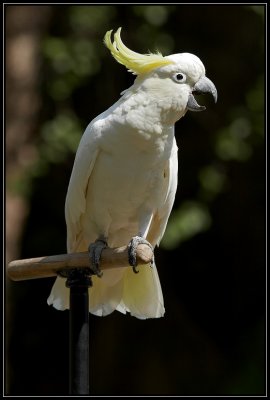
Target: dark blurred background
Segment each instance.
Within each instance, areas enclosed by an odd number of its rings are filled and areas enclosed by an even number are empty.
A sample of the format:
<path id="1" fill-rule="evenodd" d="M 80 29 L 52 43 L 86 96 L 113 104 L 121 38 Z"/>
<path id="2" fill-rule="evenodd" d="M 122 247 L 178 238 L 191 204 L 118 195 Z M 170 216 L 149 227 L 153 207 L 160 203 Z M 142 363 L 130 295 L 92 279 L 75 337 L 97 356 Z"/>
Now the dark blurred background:
<path id="1" fill-rule="evenodd" d="M 114 60 L 103 44 L 105 31 L 123 26 L 122 39 L 129 48 L 142 53 L 158 49 L 165 55 L 184 52 L 195 53 L 206 65 L 207 75 L 217 86 L 219 97 L 217 105 L 208 97 L 203 99 L 208 109 L 202 113 L 188 113 L 176 126 L 176 137 L 179 148 L 179 184 L 175 203 L 163 241 L 156 251 L 157 263 L 165 300 L 166 313 L 163 319 L 141 321 L 116 312 L 105 318 L 90 316 L 91 356 L 91 395 L 265 395 L 265 197 L 264 78 L 265 56 L 265 10 L 263 5 L 65 5 L 27 6 L 5 5 L 6 147 L 6 261 L 66 253 L 66 232 L 64 216 L 65 196 L 78 142 L 87 124 L 116 101 L 121 91 L 133 84 L 134 76 Z M 54 279 L 13 282 L 6 278 L 5 355 L 6 395 L 67 395 L 68 388 L 68 311 L 59 312 L 46 304 Z"/>

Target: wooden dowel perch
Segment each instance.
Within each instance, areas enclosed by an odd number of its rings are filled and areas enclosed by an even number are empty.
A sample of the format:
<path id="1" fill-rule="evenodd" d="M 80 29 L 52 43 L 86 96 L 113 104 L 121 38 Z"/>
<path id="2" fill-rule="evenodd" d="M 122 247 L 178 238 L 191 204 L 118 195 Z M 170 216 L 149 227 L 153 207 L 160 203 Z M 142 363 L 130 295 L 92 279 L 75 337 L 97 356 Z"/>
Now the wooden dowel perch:
<path id="1" fill-rule="evenodd" d="M 62 270 L 78 268 L 90 268 L 89 253 L 87 252 L 81 252 L 43 257 L 11 261 L 8 265 L 8 275 L 13 281 L 18 281 L 41 278 L 54 277 Z M 130 267 L 128 261 L 128 250 L 127 245 L 123 247 L 115 248 L 107 248 L 103 250 L 101 258 L 100 269 L 103 270 L 121 267 Z M 149 246 L 145 244 L 139 244 L 137 248 L 137 264 L 142 265 L 149 264 L 153 257 L 153 253 Z"/>

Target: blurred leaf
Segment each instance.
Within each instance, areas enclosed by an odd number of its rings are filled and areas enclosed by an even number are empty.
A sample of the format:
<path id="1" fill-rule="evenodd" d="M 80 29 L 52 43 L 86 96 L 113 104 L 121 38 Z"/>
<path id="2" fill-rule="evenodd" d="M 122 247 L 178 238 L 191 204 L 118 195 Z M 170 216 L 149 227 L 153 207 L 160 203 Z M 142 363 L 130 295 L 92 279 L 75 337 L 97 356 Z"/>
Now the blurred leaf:
<path id="1" fill-rule="evenodd" d="M 218 167 L 214 165 L 208 165 L 200 170 L 199 173 L 199 180 L 201 184 L 202 189 L 204 193 L 204 198 L 208 200 L 212 200 L 218 194 L 223 190 L 227 182 L 227 179 L 226 172 L 222 170 Z"/>
<path id="2" fill-rule="evenodd" d="M 251 156 L 252 152 L 252 148 L 249 144 L 245 139 L 250 135 L 251 131 L 251 127 L 249 121 L 242 117 L 232 121 L 228 128 L 223 129 L 219 132 L 217 136 L 216 149 L 217 155 L 223 160 L 230 160 L 245 161 Z"/>
<path id="3" fill-rule="evenodd" d="M 58 155 L 70 153 L 75 153 L 77 149 L 79 141 L 81 137 L 82 133 L 82 128 L 78 120 L 74 115 L 70 114 L 60 114 L 52 120 L 45 123 L 42 128 L 41 132 L 41 136 L 43 139 L 43 143 L 41 146 L 41 154 L 46 157 L 46 153 L 50 161 L 55 163 L 59 162 Z"/>
<path id="4" fill-rule="evenodd" d="M 169 220 L 166 230 L 165 234 L 161 242 L 161 247 L 167 249 L 172 249 L 178 246 L 182 242 L 188 240 L 193 237 L 193 236 L 206 230 L 210 227 L 211 223 L 211 218 L 207 208 L 203 204 L 193 201 L 187 201 L 182 203 L 178 209 L 173 211 Z"/>
<path id="5" fill-rule="evenodd" d="M 168 16 L 168 12 L 165 6 L 157 5 L 149 6 L 151 5 L 147 6 L 146 6 L 144 10 L 144 15 L 147 21 L 148 22 L 153 25 L 160 26 L 164 24 L 167 20 Z"/>
<path id="6" fill-rule="evenodd" d="M 92 5 L 87 7 L 85 5 L 81 6 L 76 5 L 69 7 L 69 19 L 70 27 L 73 31 L 78 32 L 86 33 L 92 31 L 99 30 L 100 26 L 103 26 L 107 24 L 115 17 L 116 13 L 115 7 L 112 5 L 100 5 L 96 6 Z"/>

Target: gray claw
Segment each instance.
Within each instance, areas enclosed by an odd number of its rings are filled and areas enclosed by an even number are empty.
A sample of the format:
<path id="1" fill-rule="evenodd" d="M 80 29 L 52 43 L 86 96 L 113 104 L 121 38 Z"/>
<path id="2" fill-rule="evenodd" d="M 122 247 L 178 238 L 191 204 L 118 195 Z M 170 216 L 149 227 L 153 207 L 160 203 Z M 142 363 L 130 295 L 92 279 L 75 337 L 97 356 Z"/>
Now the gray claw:
<path id="1" fill-rule="evenodd" d="M 145 239 L 139 236 L 134 236 L 136 237 L 133 237 L 128 245 L 128 254 L 129 264 L 132 266 L 134 273 L 138 273 L 139 271 L 136 269 L 137 263 L 136 253 L 138 245 L 141 244 L 147 244 L 151 249 L 153 252 L 153 248 L 151 244 Z"/>
<path id="2" fill-rule="evenodd" d="M 107 247 L 107 243 L 105 240 L 99 239 L 92 243 L 90 244 L 88 248 L 90 261 L 91 265 L 91 269 L 98 277 L 102 277 L 103 274 L 99 267 L 102 251 Z"/>

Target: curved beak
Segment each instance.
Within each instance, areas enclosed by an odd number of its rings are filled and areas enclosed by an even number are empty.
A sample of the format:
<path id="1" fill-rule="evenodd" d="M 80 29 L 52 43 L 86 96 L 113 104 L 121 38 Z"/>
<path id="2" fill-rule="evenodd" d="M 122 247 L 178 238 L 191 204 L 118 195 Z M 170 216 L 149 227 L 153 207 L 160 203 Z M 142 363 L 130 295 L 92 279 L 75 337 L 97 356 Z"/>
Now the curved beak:
<path id="1" fill-rule="evenodd" d="M 190 93 L 187 104 L 187 109 L 191 111 L 202 111 L 206 109 L 206 107 L 204 106 L 200 106 L 197 102 L 193 94 L 202 94 L 211 93 L 213 97 L 216 104 L 217 100 L 217 91 L 215 86 L 211 80 L 206 77 L 202 77 L 194 86 L 191 93 Z"/>

